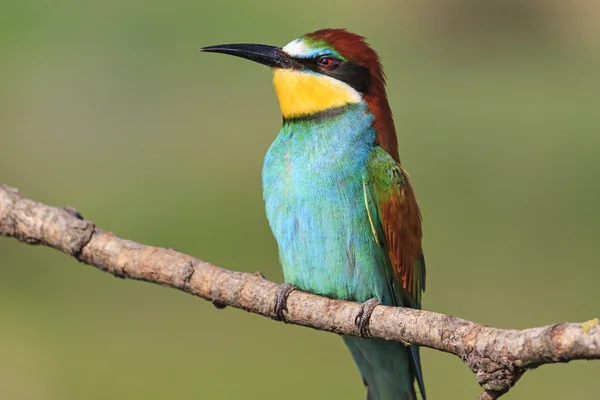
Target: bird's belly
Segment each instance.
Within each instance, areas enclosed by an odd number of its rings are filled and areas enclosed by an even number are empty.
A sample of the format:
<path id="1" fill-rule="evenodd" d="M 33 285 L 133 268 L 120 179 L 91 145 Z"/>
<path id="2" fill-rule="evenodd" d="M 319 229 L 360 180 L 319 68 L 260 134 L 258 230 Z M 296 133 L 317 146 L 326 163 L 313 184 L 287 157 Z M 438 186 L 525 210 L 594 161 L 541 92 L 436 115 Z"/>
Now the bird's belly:
<path id="1" fill-rule="evenodd" d="M 362 174 L 349 174 L 340 179 L 340 175 L 316 171 L 315 176 L 298 178 L 286 173 L 279 174 L 277 179 L 267 180 L 264 188 L 267 216 L 278 244 L 285 281 L 306 291 L 332 297 L 351 300 L 363 301 L 376 296 L 384 303 L 389 303 L 391 294 L 385 267 L 387 260 L 382 248 L 375 242 L 366 210 L 362 182 Z"/>

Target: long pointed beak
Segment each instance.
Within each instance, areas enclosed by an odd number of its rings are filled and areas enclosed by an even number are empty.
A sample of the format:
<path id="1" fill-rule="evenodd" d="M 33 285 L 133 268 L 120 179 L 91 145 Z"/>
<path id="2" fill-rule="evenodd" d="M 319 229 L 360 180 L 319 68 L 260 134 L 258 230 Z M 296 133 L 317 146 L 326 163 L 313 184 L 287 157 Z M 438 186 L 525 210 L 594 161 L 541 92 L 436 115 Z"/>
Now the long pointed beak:
<path id="1" fill-rule="evenodd" d="M 281 48 L 273 46 L 257 44 L 226 44 L 224 45 L 217 45 L 200 48 L 200 51 L 205 52 L 211 52 L 231 55 L 243 58 L 275 68 L 291 68 L 295 62 L 281 50 Z"/>

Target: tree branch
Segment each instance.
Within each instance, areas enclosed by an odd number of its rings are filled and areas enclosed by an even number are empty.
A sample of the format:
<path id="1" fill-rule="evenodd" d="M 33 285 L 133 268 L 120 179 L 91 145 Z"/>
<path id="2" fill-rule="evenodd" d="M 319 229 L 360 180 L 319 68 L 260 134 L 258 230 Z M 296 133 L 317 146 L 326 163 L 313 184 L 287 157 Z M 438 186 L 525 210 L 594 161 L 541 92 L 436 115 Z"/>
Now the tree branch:
<path id="1" fill-rule="evenodd" d="M 253 274 L 229 271 L 173 250 L 148 246 L 122 239 L 97 227 L 91 222 L 85 220 L 73 208 L 54 208 L 26 198 L 17 190 L 0 184 L 0 235 L 14 238 L 25 243 L 49 246 L 117 277 L 140 280 L 174 288 L 210 301 L 219 306 L 231 306 L 274 319 L 273 307 L 277 285 L 267 280 L 259 273 Z M 407 308 L 377 306 L 371 316 L 370 329 L 372 337 L 428 347 L 456 355 L 462 359 L 476 375 L 477 381 L 485 390 L 478 399 L 496 399 L 510 389 L 526 370 L 550 363 L 567 362 L 580 359 L 600 359 L 600 325 L 596 319 L 581 323 L 564 323 L 522 330 L 498 329 L 478 324 L 452 316 Z M 345 335 L 360 335 L 354 321 L 361 304 L 327 298 L 296 290 L 288 296 L 286 322 Z"/>

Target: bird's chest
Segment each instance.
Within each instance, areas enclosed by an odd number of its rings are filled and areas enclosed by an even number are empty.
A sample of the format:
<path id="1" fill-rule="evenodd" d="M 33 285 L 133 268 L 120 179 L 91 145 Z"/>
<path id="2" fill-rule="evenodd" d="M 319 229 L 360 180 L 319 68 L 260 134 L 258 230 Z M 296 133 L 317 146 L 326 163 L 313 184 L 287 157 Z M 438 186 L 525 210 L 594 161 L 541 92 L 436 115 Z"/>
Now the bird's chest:
<path id="1" fill-rule="evenodd" d="M 290 206 L 297 203 L 315 203 L 326 206 L 328 200 L 340 200 L 356 192 L 356 188 L 361 186 L 362 176 L 365 170 L 367 159 L 373 147 L 375 134 L 371 127 L 372 117 L 365 113 L 364 107 L 357 106 L 349 112 L 330 119 L 319 121 L 298 121 L 286 123 L 266 154 L 263 170 L 263 179 L 264 197 L 267 202 L 284 203 Z M 267 204 L 267 209 L 272 205 Z"/>
<path id="2" fill-rule="evenodd" d="M 282 223 L 289 219 L 328 223 L 331 230 L 337 227 L 338 212 L 345 211 L 344 215 L 363 204 L 362 181 L 368 156 L 372 148 L 372 139 L 369 134 L 365 135 L 352 131 L 342 132 L 331 124 L 322 125 L 310 124 L 286 124 L 266 155 L 263 171 L 263 192 L 267 210 L 267 215 L 272 225 Z"/>
<path id="3" fill-rule="evenodd" d="M 372 148 L 374 139 L 369 132 L 354 136 L 348 135 L 340 137 L 340 133 L 325 129 L 286 126 L 268 151 L 263 170 L 263 193 L 266 204 L 266 214 L 277 242 L 286 281 L 308 291 L 343 298 L 357 298 L 357 292 L 365 258 L 372 260 L 373 243 L 364 201 L 363 178 L 367 158 Z"/>
<path id="4" fill-rule="evenodd" d="M 275 232 L 277 238 L 287 224 L 294 222 L 296 229 L 300 223 L 307 224 L 317 229 L 332 231 L 342 229 L 339 219 L 340 214 L 345 215 L 362 205 L 362 181 L 365 165 L 365 160 L 360 152 L 347 146 L 339 147 L 287 131 L 282 133 L 267 154 L 263 171 L 263 192 L 266 203 L 267 216 Z M 295 229 L 289 229 L 288 234 L 293 234 Z"/>

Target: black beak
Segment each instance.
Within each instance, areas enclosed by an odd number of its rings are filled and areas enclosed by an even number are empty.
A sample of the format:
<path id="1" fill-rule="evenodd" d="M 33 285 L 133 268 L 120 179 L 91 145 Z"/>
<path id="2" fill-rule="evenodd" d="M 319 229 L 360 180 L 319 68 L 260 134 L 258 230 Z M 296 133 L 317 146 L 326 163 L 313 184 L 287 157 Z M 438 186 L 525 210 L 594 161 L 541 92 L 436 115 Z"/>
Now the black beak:
<path id="1" fill-rule="evenodd" d="M 247 59 L 253 61 L 275 68 L 291 68 L 294 62 L 289 56 L 282 52 L 281 48 L 273 46 L 254 44 L 227 44 L 225 45 L 217 45 L 200 48 L 200 51 L 227 54 Z"/>

